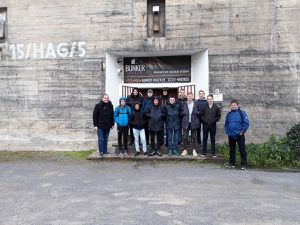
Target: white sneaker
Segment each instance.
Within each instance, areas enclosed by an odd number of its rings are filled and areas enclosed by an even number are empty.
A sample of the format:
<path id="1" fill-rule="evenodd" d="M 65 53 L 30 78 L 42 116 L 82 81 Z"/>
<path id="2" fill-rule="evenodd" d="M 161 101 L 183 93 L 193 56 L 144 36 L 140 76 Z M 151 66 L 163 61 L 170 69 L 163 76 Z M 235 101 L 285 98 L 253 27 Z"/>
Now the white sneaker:
<path id="1" fill-rule="evenodd" d="M 183 150 L 183 151 L 181 155 L 182 156 L 187 156 L 188 155 L 187 150 Z"/>
<path id="2" fill-rule="evenodd" d="M 196 157 L 197 157 L 197 153 L 195 149 L 193 149 L 193 156 Z"/>

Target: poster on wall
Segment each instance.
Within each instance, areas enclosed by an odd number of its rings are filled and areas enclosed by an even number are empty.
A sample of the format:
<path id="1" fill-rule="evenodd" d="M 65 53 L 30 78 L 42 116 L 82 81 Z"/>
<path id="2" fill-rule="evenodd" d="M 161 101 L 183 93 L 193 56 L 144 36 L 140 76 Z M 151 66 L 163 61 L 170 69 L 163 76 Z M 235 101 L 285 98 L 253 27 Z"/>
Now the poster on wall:
<path id="1" fill-rule="evenodd" d="M 132 57 L 124 58 L 124 82 L 127 83 L 186 83 L 191 82 L 191 56 L 171 56 L 167 57 Z"/>

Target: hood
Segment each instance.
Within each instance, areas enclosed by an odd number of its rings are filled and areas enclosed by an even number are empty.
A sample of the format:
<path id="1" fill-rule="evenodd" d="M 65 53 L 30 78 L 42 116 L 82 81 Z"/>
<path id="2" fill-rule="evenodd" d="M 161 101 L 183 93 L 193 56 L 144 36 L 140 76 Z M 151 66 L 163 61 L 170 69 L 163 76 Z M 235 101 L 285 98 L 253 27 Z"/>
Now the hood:
<path id="1" fill-rule="evenodd" d="M 157 99 L 158 101 L 158 105 L 156 107 L 160 105 L 160 98 L 158 96 L 154 96 L 153 99 L 152 104 L 155 108 L 154 104 L 154 100 Z"/>
<path id="2" fill-rule="evenodd" d="M 126 98 L 124 97 L 120 97 L 119 99 L 119 103 L 121 106 L 121 100 L 124 100 L 125 101 L 125 105 L 123 106 L 126 106 Z"/>

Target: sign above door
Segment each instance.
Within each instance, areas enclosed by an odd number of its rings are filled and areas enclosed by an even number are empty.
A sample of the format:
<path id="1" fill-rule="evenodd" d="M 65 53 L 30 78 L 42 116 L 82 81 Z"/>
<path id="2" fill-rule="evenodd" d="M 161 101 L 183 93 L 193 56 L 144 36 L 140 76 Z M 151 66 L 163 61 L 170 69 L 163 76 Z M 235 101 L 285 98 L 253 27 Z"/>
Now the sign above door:
<path id="1" fill-rule="evenodd" d="M 124 57 L 124 82 L 127 83 L 186 83 L 191 82 L 191 56 L 190 55 L 186 56 L 177 56 L 155 57 Z"/>

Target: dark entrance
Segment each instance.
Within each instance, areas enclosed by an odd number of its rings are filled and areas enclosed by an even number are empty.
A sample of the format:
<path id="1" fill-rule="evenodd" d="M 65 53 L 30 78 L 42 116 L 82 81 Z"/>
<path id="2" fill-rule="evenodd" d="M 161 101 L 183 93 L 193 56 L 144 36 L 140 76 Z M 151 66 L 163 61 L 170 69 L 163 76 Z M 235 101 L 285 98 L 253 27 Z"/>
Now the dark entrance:
<path id="1" fill-rule="evenodd" d="M 145 97 L 147 96 L 147 93 L 148 89 L 152 89 L 153 91 L 153 96 L 160 96 L 158 97 L 162 96 L 163 93 L 162 88 L 139 88 L 140 93 Z M 177 88 L 168 88 L 168 95 L 177 98 Z"/>

